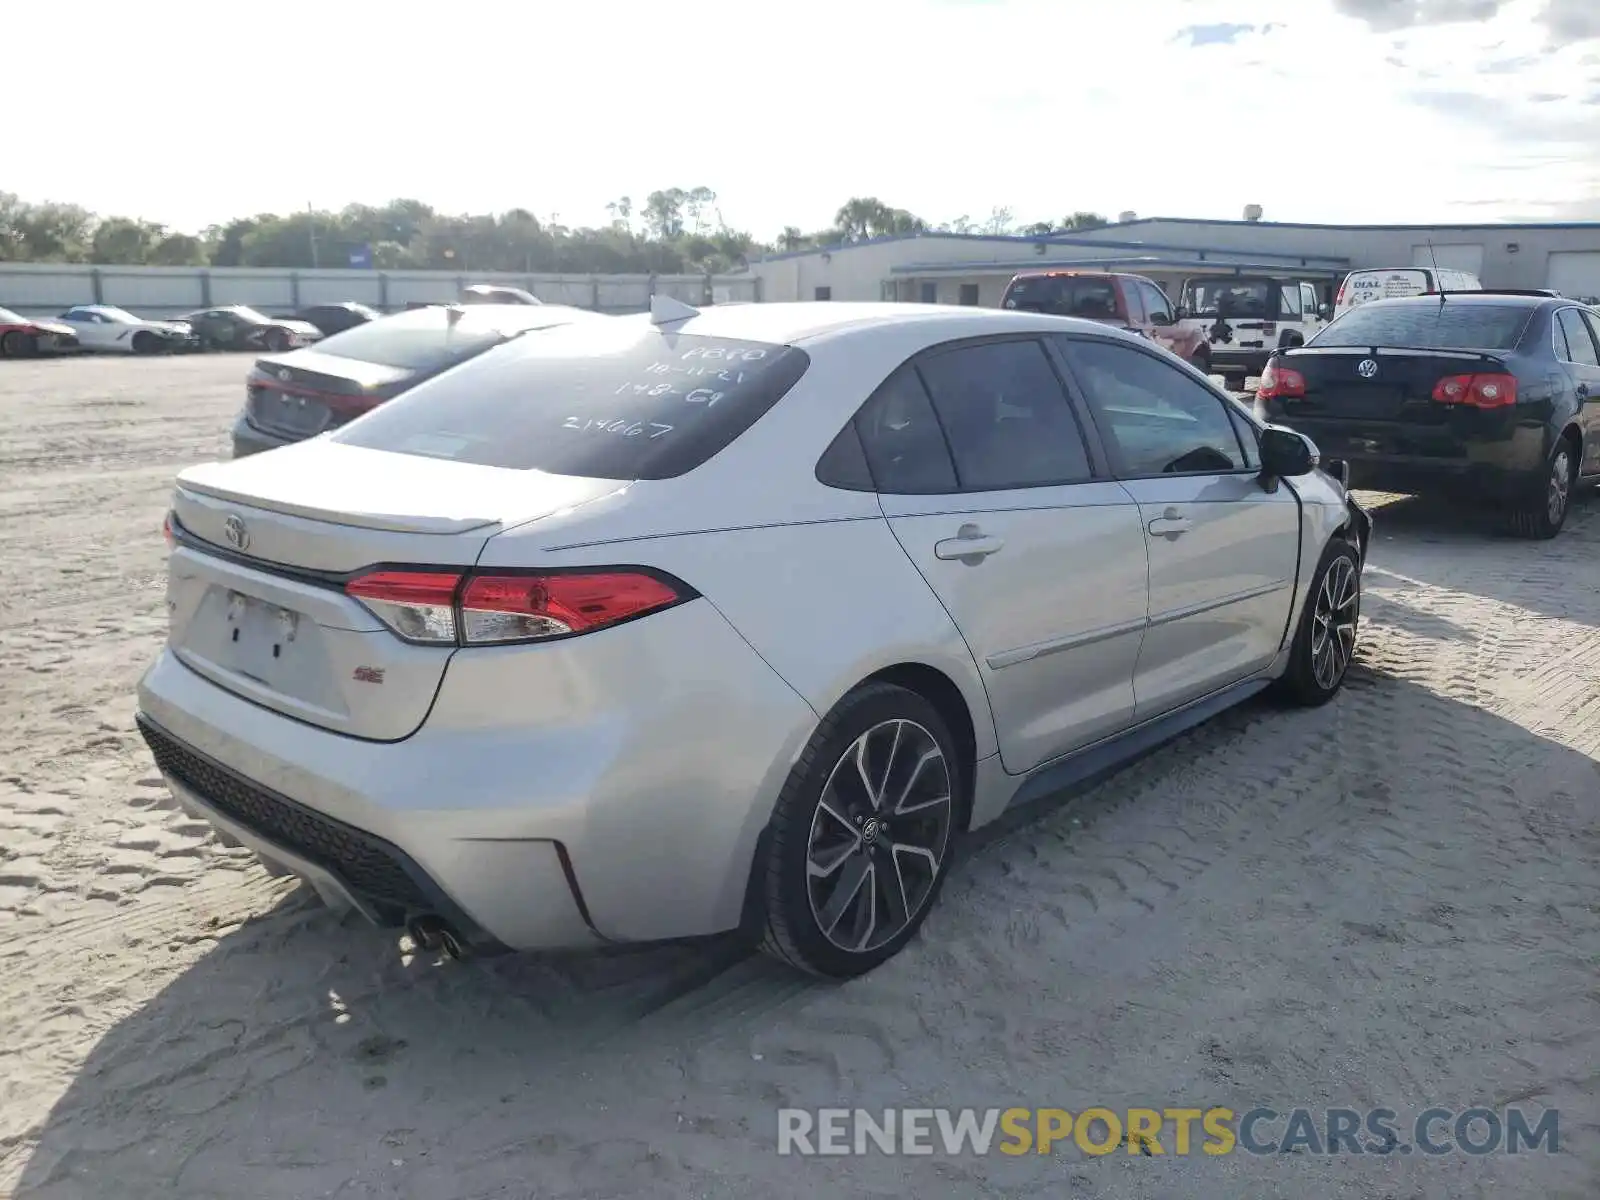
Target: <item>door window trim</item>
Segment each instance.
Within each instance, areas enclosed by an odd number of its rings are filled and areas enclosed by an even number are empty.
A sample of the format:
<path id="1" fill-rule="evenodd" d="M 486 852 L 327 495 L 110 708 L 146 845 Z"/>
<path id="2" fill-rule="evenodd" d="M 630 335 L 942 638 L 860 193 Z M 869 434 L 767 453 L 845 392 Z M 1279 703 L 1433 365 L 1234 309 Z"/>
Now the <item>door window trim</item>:
<path id="1" fill-rule="evenodd" d="M 1215 477 L 1260 477 L 1260 468 L 1246 466 L 1226 471 L 1207 471 L 1124 473 L 1117 470 L 1106 443 L 1106 436 L 1088 399 L 1088 391 L 1073 369 L 1070 356 L 1058 343 L 1048 346 L 1060 359 L 1060 370 L 1071 374 L 1074 404 L 1085 412 L 1095 433 L 1096 447 L 1106 464 L 1109 477 L 1119 482 L 1153 479 Z M 1049 335 L 1051 342 L 1072 344 L 1095 343 L 1115 346 L 1142 355 L 1203 389 L 1223 406 L 1222 415 L 1236 441 L 1240 462 L 1248 463 L 1249 458 L 1229 411 L 1236 408 L 1260 434 L 1262 426 L 1230 395 L 1221 391 L 1207 379 L 1197 379 L 1192 375 L 1179 370 L 1142 345 L 1119 338 L 1074 332 Z"/>

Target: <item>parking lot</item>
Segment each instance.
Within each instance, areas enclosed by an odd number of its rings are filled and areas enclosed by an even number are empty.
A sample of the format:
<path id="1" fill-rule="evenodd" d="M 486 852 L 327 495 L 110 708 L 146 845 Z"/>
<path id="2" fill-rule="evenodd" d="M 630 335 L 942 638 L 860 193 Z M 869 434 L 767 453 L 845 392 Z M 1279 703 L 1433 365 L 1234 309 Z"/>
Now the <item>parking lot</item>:
<path id="1" fill-rule="evenodd" d="M 1358 668 L 1330 708 L 1289 713 L 1256 703 L 1222 716 L 1073 802 L 1015 820 L 972 846 L 915 946 L 871 976 L 843 987 L 812 985 L 725 942 L 572 958 L 513 957 L 462 964 L 402 953 L 393 936 L 338 917 L 174 809 L 132 724 L 134 684 L 164 635 L 162 512 L 176 470 L 224 453 L 249 356 L 0 362 L 0 1193 L 34 1197 L 720 1197 L 1085 1195 L 1115 1197 L 1595 1197 L 1600 1180 L 1600 501 L 1584 500 L 1555 542 L 1522 542 L 1408 500 L 1379 496 Z M 783 1106 L 1228 1107 L 1559 1108 L 1561 1154 L 1088 1156 L 1066 1142 L 1044 1157 L 779 1159 L 776 1111 Z"/>

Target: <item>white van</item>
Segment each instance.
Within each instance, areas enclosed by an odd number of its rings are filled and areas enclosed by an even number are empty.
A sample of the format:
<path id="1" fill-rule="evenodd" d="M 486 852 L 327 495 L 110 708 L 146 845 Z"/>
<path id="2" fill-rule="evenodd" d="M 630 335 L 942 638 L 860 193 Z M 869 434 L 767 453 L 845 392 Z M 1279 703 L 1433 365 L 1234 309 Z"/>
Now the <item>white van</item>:
<path id="1" fill-rule="evenodd" d="M 1460 291 L 1482 291 L 1482 283 L 1476 275 L 1461 270 L 1407 267 L 1365 269 L 1349 273 L 1339 286 L 1332 316 L 1336 318 L 1352 308 L 1376 299 Z"/>

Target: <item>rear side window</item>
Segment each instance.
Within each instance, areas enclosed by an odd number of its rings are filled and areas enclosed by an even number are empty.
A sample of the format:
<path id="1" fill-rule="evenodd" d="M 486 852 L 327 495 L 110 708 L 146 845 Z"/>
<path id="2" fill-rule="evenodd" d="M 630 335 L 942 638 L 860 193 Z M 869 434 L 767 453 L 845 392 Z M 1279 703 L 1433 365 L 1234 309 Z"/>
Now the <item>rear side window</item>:
<path id="1" fill-rule="evenodd" d="M 1092 477 L 1085 445 L 1069 402 L 1041 343 L 1030 339 L 963 346 L 923 359 L 917 366 L 945 433 L 963 491 L 984 491 L 1085 482 Z"/>
<path id="2" fill-rule="evenodd" d="M 344 444 L 496 467 L 621 480 L 670 478 L 695 468 L 726 447 L 778 401 L 802 377 L 810 362 L 803 350 L 780 345 L 675 333 L 626 318 L 585 321 L 521 338 L 421 384 L 330 436 Z M 324 342 L 331 352 L 349 333 Z M 371 330 L 384 321 L 351 332 Z"/>
<path id="3" fill-rule="evenodd" d="M 1005 308 L 1092 319 L 1113 319 L 1119 315 L 1115 280 L 1108 277 L 1084 276 L 1045 276 L 1021 276 L 1010 283 L 1002 303 Z"/>
<path id="4" fill-rule="evenodd" d="M 1368 304 L 1344 314 L 1307 342 L 1312 346 L 1339 347 L 1400 347 L 1452 349 L 1511 350 L 1517 345 L 1534 311 L 1532 307 L 1432 300 L 1418 303 Z"/>
<path id="5" fill-rule="evenodd" d="M 1557 315 L 1559 335 L 1556 342 L 1557 353 L 1566 361 L 1579 365 L 1600 366 L 1600 354 L 1586 324 L 1578 309 L 1562 309 Z"/>
<path id="6" fill-rule="evenodd" d="M 875 392 L 853 420 L 878 491 L 887 494 L 937 494 L 960 490 L 950 452 L 927 392 L 914 366 L 902 366 Z"/>
<path id="7" fill-rule="evenodd" d="M 443 306 L 418 309 L 353 327 L 324 340 L 317 348 L 320 352 L 407 370 L 430 370 L 473 356 L 507 339 L 503 331 L 468 313 L 451 322 L 451 310 Z M 319 315 L 326 316 L 329 310 L 314 310 Z"/>

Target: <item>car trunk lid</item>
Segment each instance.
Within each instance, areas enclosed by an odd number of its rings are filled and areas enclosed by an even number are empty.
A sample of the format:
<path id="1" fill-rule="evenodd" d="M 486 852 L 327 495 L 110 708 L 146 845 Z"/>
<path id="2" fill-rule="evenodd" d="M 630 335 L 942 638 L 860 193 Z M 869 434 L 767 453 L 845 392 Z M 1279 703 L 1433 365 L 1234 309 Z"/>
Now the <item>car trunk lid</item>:
<path id="1" fill-rule="evenodd" d="M 172 516 L 176 544 L 168 566 L 169 647 L 182 662 L 221 688 L 274 711 L 332 731 L 374 740 L 397 740 L 413 734 L 425 718 L 455 646 L 405 642 L 343 589 L 348 580 L 379 564 L 461 571 L 476 562 L 487 539 L 506 527 L 565 512 L 619 490 L 620 482 L 479 467 L 443 460 L 348 447 L 317 440 L 264 455 L 188 469 L 179 476 Z"/>
<path id="2" fill-rule="evenodd" d="M 1434 387 L 1445 377 L 1508 373 L 1504 359 L 1488 351 L 1333 347 L 1300 347 L 1279 356 L 1278 365 L 1297 371 L 1305 382 L 1304 394 L 1273 397 L 1268 401 L 1291 424 L 1296 420 L 1347 420 L 1443 424 L 1451 418 L 1452 407 L 1433 400 Z"/>
<path id="3" fill-rule="evenodd" d="M 306 438 L 340 426 L 403 390 L 414 379 L 415 371 L 357 360 L 308 349 L 259 358 L 247 382 L 247 412 L 251 423 L 268 432 L 295 439 Z"/>

